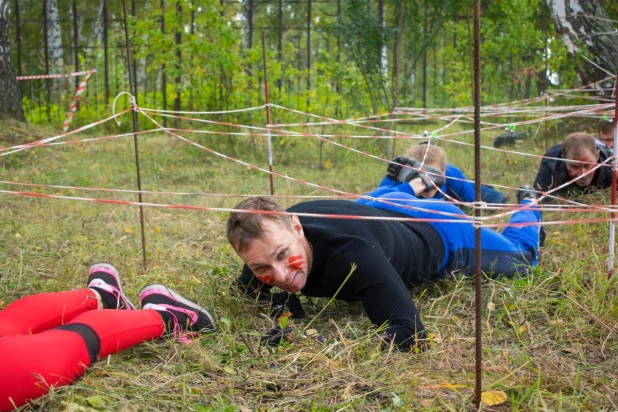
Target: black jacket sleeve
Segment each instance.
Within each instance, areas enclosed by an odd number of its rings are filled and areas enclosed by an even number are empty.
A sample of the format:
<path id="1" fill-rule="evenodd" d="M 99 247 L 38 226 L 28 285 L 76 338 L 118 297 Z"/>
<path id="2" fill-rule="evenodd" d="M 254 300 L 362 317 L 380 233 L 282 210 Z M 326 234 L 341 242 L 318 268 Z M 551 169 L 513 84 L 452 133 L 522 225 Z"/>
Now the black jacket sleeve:
<path id="1" fill-rule="evenodd" d="M 340 285 L 350 271 L 353 263 L 357 265 L 356 269 L 342 289 L 340 298 L 353 301 L 357 299 L 361 301 L 367 315 L 373 324 L 384 327 L 384 339 L 387 346 L 391 341 L 401 350 L 408 350 L 416 344 L 418 340 L 426 338 L 425 330 L 418 311 L 408 290 L 401 277 L 397 272 L 381 248 L 356 247 L 354 251 L 350 251 L 342 255 L 332 257 L 325 274 L 340 274 L 336 277 Z"/>

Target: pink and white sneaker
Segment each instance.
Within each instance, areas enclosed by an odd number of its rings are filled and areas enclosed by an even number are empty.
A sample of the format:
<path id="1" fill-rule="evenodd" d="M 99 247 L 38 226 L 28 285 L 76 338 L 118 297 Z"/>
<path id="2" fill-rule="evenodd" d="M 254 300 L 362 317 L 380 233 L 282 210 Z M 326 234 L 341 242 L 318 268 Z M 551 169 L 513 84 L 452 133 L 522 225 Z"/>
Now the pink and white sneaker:
<path id="1" fill-rule="evenodd" d="M 139 297 L 143 310 L 155 310 L 159 311 L 164 320 L 167 334 L 182 335 L 182 332 L 212 332 L 216 331 L 216 325 L 214 320 L 208 311 L 196 304 L 184 298 L 172 290 L 160 284 L 155 284 L 144 287 L 139 293 Z"/>
<path id="2" fill-rule="evenodd" d="M 117 269 L 112 265 L 108 263 L 96 263 L 91 266 L 89 270 L 88 285 L 87 287 L 94 290 L 99 293 L 105 309 L 119 309 L 136 310 L 135 306 L 127 297 L 124 293 L 121 286 L 120 277 Z"/>

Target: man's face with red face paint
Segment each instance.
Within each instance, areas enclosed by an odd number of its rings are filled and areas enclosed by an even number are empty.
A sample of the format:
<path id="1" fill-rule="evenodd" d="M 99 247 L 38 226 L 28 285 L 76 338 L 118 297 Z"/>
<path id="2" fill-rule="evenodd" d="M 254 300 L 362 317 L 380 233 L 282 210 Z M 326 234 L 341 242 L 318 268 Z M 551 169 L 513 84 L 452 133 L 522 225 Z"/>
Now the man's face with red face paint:
<path id="1" fill-rule="evenodd" d="M 312 253 L 307 248 L 307 244 L 300 222 L 296 216 L 292 216 L 292 230 L 271 219 L 263 219 L 262 226 L 264 233 L 263 239 L 254 239 L 246 250 L 238 253 L 240 257 L 253 272 L 256 277 L 265 283 L 278 287 L 289 292 L 295 293 L 299 291 L 305 286 L 310 268 L 308 262 L 312 259 L 306 255 Z"/>
<path id="2" fill-rule="evenodd" d="M 599 152 L 595 151 L 594 153 L 589 150 L 584 150 L 580 158 L 571 154 L 565 154 L 565 159 L 572 160 L 582 163 L 570 162 L 565 162 L 568 173 L 572 180 L 585 174 L 587 174 L 583 177 L 575 182 L 580 187 L 586 187 L 590 185 L 594 176 L 595 172 L 590 172 L 596 165 L 598 158 Z"/>

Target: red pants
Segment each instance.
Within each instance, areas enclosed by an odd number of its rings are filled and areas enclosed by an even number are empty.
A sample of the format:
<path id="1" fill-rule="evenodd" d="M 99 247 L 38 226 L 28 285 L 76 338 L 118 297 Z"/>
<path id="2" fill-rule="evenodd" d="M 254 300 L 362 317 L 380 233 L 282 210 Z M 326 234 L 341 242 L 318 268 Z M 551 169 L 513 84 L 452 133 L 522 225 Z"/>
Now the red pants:
<path id="1" fill-rule="evenodd" d="M 88 346 L 84 337 L 74 330 L 51 329 L 65 324 L 85 325 L 90 337 L 98 337 L 98 354 L 93 354 L 99 358 L 115 353 L 145 341 L 161 337 L 164 332 L 164 324 L 159 313 L 153 310 L 97 310 L 97 300 L 93 291 L 89 289 L 73 291 L 35 294 L 14 302 L 0 312 L 0 411 L 11 410 L 47 393 L 50 387 L 68 385 L 82 375 L 91 363 L 92 345 Z"/>

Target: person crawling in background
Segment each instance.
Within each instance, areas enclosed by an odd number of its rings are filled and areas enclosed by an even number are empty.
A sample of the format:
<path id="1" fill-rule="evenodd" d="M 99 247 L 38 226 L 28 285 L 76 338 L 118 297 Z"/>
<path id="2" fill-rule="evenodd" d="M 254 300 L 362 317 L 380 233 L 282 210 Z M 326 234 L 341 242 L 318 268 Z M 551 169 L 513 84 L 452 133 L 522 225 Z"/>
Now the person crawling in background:
<path id="1" fill-rule="evenodd" d="M 589 133 L 572 133 L 566 137 L 563 143 L 555 145 L 546 152 L 538 170 L 534 185 L 534 189 L 544 192 L 566 184 L 566 186 L 552 194 L 567 195 L 572 192 L 579 193 L 586 192 L 596 188 L 610 187 L 612 180 L 610 157 L 614 154 L 603 144 L 599 144 Z M 593 169 L 603 162 L 607 165 Z"/>
<path id="2" fill-rule="evenodd" d="M 450 220 L 468 220 L 467 216 L 453 204 L 440 199 L 421 199 L 425 195 L 431 197 L 436 188 L 445 182 L 438 169 L 443 162 L 437 158 L 417 169 L 390 162 L 386 177 L 399 182 L 396 186 L 380 188 L 359 201 L 333 200 L 318 200 L 299 203 L 285 210 L 275 201 L 266 197 L 251 197 L 238 204 L 228 218 L 226 232 L 228 241 L 245 264 L 233 287 L 254 298 L 269 299 L 274 286 L 292 294 L 301 293 L 306 296 L 334 298 L 349 302 L 361 302 L 372 324 L 384 327 L 382 335 L 384 348 L 392 344 L 404 351 L 424 343 L 426 330 L 408 288 L 453 273 L 474 274 L 475 229 L 471 223 L 450 223 L 438 221 L 445 218 L 434 212 L 446 212 Z M 535 197 L 535 191 L 521 190 L 520 196 L 521 209 L 513 214 L 510 223 L 524 225 L 507 227 L 501 234 L 487 228 L 482 228 L 482 270 L 488 274 L 503 275 L 525 274 L 537 263 L 539 242 L 540 212 L 529 205 Z M 269 343 L 277 344 L 287 334 L 278 327 L 267 334 Z M 291 295 L 289 309 L 300 316 L 305 315 L 296 296 Z M 407 159 L 410 164 L 421 164 L 416 159 Z"/>
<path id="3" fill-rule="evenodd" d="M 471 203 L 475 202 L 475 187 L 473 183 L 469 182 L 463 172 L 458 168 L 447 162 L 447 158 L 442 150 L 438 155 L 435 150 L 431 149 L 427 150 L 428 147 L 433 148 L 438 147 L 427 142 L 417 145 L 411 145 L 405 155 L 394 158 L 394 162 L 402 164 L 406 158 L 411 159 L 415 159 L 422 162 L 424 158 L 426 163 L 435 163 L 437 167 L 442 173 L 446 177 L 444 185 L 440 186 L 440 191 L 436 191 L 431 197 L 438 199 L 443 198 L 442 191 L 457 201 Z M 487 185 L 481 184 L 481 197 L 483 202 L 494 204 L 507 204 L 507 198 L 504 194 Z M 398 185 L 397 181 L 386 176 L 380 183 L 378 187 Z M 422 197 L 427 198 L 429 196 L 421 194 Z M 436 156 L 439 156 L 439 161 L 436 161 Z"/>
<path id="4" fill-rule="evenodd" d="M 601 119 L 598 124 L 597 128 L 598 136 L 595 140 L 600 143 L 606 146 L 609 150 L 613 151 L 614 145 L 615 122 L 612 120 Z"/>

